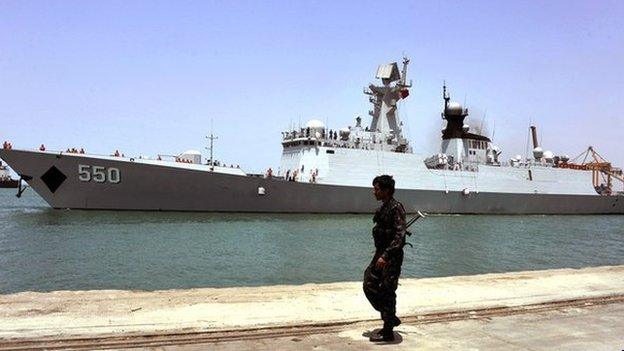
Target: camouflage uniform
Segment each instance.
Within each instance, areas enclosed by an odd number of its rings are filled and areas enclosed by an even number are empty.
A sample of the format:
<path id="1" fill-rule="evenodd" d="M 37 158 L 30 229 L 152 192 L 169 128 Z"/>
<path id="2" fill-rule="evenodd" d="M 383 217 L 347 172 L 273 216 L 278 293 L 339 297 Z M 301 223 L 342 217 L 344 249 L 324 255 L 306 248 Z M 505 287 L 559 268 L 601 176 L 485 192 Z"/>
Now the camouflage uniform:
<path id="1" fill-rule="evenodd" d="M 396 292 L 403 259 L 403 247 L 405 243 L 406 227 L 406 215 L 403 205 L 392 197 L 376 211 L 374 218 L 375 225 L 373 229 L 373 234 L 376 250 L 374 257 L 364 272 L 363 290 L 370 303 L 377 311 L 381 312 L 381 317 L 385 322 L 392 321 L 396 312 Z M 380 256 L 387 262 L 383 269 L 379 269 L 374 266 Z"/>

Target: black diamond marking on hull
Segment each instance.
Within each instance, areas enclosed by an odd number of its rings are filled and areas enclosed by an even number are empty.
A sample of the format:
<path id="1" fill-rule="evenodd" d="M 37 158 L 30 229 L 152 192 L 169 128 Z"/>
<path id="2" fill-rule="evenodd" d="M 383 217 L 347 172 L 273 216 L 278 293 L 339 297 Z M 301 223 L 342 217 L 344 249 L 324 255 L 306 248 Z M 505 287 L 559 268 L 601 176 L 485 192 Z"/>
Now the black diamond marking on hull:
<path id="1" fill-rule="evenodd" d="M 51 192 L 54 193 L 67 178 L 63 173 L 54 166 L 53 166 L 41 176 L 41 180 L 45 183 Z"/>

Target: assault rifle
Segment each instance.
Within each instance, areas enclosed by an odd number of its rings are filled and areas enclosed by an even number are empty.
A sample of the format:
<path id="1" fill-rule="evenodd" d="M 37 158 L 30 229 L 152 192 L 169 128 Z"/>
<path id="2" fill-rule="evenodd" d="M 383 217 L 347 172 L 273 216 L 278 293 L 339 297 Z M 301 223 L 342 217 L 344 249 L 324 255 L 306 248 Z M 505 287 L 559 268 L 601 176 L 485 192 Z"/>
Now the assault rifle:
<path id="1" fill-rule="evenodd" d="M 414 223 L 419 219 L 421 218 L 425 218 L 427 215 L 427 214 L 420 211 L 417 211 L 417 215 L 409 220 L 406 224 L 405 230 L 406 228 L 406 230 Z M 407 236 L 411 236 L 412 233 L 408 231 L 406 231 Z"/>

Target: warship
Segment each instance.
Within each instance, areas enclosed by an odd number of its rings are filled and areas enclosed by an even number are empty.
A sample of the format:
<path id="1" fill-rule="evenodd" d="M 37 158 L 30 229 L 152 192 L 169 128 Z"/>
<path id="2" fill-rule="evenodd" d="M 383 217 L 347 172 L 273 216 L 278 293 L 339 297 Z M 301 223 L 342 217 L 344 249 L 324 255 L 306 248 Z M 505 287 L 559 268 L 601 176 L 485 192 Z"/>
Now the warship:
<path id="1" fill-rule="evenodd" d="M 246 173 L 241 168 L 221 165 L 211 157 L 204 163 L 199 152 L 191 150 L 170 158 L 125 157 L 117 152 L 110 156 L 92 155 L 74 150 L 58 151 L 14 149 L 7 142 L 0 155 L 20 176 L 18 196 L 30 185 L 53 209 L 64 209 L 311 213 L 372 213 L 378 205 L 372 196 L 371 181 L 377 174 L 393 175 L 397 185 L 395 197 L 402 201 L 408 212 L 422 211 L 446 214 L 624 214 L 624 193 L 615 188 L 623 181 L 622 172 L 589 147 L 580 162 L 565 155 L 556 155 L 538 145 L 537 129 L 530 127 L 533 143 L 532 157 L 515 156 L 506 161 L 501 160 L 502 151 L 487 137 L 466 124 L 468 109 L 451 99 L 445 83 L 443 88 L 441 117 L 445 126 L 442 132 L 439 151 L 429 154 L 413 149 L 404 133 L 398 110 L 409 94 L 413 82 L 407 80 L 408 58 L 403 58 L 402 67 L 396 62 L 378 66 L 376 77 L 380 82 L 368 86 L 364 91 L 372 105 L 370 125 L 362 126 L 362 118 L 357 117 L 354 126 L 329 131 L 320 120 L 309 120 L 305 126 L 282 132 L 282 162 L 277 172 L 270 169 L 263 175 Z"/>

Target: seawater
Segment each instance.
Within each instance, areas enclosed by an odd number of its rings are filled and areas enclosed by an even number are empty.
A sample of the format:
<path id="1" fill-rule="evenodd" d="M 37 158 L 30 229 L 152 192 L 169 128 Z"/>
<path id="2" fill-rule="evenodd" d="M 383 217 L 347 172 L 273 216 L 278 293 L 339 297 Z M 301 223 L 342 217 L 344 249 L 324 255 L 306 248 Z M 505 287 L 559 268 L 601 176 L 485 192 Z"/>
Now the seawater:
<path id="1" fill-rule="evenodd" d="M 153 290 L 177 288 L 246 286 L 313 283 L 360 280 L 373 252 L 371 232 L 372 215 L 223 214 L 207 213 L 53 210 L 30 189 L 20 198 L 15 198 L 15 189 L 0 189 L 0 292 L 106 289 L 134 289 Z M 419 220 L 410 230 L 414 233 L 408 240 L 414 247 L 407 247 L 402 277 L 433 277 L 514 271 L 624 264 L 624 216 L 441 216 Z"/>

